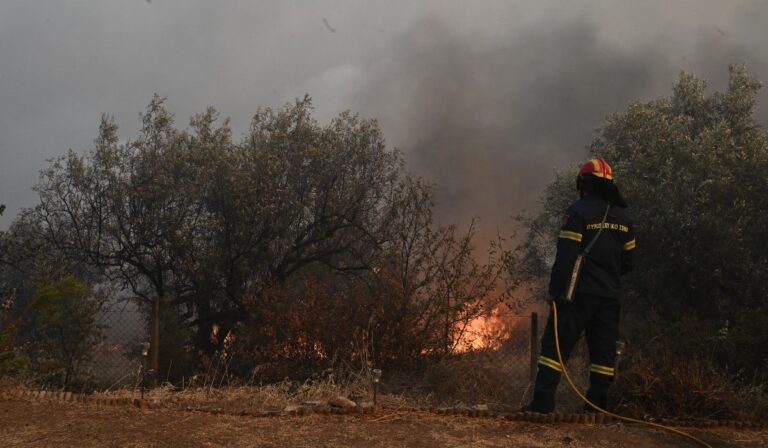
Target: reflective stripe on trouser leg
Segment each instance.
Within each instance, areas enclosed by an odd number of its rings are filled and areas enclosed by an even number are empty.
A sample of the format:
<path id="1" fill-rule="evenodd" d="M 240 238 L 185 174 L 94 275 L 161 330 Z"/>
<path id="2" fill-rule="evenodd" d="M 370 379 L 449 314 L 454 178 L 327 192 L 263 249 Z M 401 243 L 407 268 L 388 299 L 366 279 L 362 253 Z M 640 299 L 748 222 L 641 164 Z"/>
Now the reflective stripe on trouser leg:
<path id="1" fill-rule="evenodd" d="M 542 365 L 550 368 L 558 372 L 562 371 L 560 364 L 557 360 L 544 356 L 540 356 L 538 362 L 539 365 Z"/>
<path id="2" fill-rule="evenodd" d="M 608 394 L 610 386 L 615 377 L 614 365 L 615 361 L 615 343 L 619 336 L 620 301 L 614 299 L 603 298 L 599 300 L 597 308 L 586 328 L 586 336 L 590 354 L 590 386 L 587 392 L 587 398 L 596 405 L 604 409 L 608 406 Z"/>
<path id="3" fill-rule="evenodd" d="M 608 390 L 614 378 L 614 368 L 596 364 L 592 364 L 590 367 L 590 386 L 587 392 L 587 399 L 602 409 L 606 409 L 608 405 Z M 585 409 L 591 409 L 591 406 L 585 405 Z"/>
<path id="4" fill-rule="evenodd" d="M 590 364 L 590 372 L 611 377 L 615 376 L 615 372 L 613 367 L 605 366 L 597 364 Z"/>
<path id="5" fill-rule="evenodd" d="M 530 409 L 537 412 L 553 412 L 555 407 L 555 396 L 561 376 L 561 369 L 557 354 L 554 333 L 554 321 L 551 311 L 542 335 L 540 356 L 538 362 L 539 366 L 533 393 Z M 563 304 L 562 308 L 558 305 L 559 317 L 559 325 L 560 347 L 563 360 L 566 362 L 575 344 L 584 328 L 584 324 L 579 307 L 572 304 Z"/>

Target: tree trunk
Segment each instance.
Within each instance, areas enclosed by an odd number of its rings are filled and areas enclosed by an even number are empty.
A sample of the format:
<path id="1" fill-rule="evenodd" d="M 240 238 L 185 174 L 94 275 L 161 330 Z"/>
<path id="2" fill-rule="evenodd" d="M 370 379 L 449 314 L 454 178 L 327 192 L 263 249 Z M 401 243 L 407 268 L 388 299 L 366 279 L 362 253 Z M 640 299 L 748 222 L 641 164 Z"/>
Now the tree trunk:
<path id="1" fill-rule="evenodd" d="M 151 387 L 154 388 L 158 386 L 159 355 L 160 319 L 160 297 L 156 295 L 153 299 L 151 321 L 151 336 L 150 347 L 151 355 L 150 368 L 152 372 L 151 377 Z"/>

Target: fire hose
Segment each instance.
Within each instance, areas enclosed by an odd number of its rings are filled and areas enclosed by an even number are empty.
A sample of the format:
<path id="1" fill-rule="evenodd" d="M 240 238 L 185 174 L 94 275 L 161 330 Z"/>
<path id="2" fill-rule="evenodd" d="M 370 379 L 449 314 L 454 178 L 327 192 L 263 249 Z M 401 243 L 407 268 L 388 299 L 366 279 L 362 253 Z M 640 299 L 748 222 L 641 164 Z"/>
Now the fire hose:
<path id="1" fill-rule="evenodd" d="M 690 434 L 672 427 L 652 422 L 623 416 L 613 413 L 602 408 L 593 403 L 583 395 L 570 376 L 563 360 L 560 348 L 558 326 L 558 314 L 556 301 L 552 301 L 554 324 L 555 346 L 559 364 L 565 378 L 572 389 L 579 398 L 594 409 L 601 413 L 623 421 L 642 424 L 667 431 L 687 438 L 707 448 L 713 448 L 708 443 Z"/>

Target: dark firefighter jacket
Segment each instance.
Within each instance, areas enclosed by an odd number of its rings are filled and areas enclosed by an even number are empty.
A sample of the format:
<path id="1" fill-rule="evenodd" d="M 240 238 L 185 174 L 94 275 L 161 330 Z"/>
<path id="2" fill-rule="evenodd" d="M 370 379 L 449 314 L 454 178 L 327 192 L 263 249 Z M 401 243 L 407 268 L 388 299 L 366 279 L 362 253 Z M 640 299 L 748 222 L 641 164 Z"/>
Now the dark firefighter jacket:
<path id="1" fill-rule="evenodd" d="M 575 293 L 590 294 L 604 297 L 619 298 L 621 293 L 621 275 L 631 270 L 634 266 L 635 237 L 632 223 L 623 208 L 612 206 L 604 225 L 604 230 L 584 260 Z M 601 224 L 608 202 L 596 196 L 585 196 L 570 206 L 566 213 L 558 236 L 556 257 L 552 270 L 549 291 L 551 297 L 560 299 L 565 296 L 577 255 L 582 252 L 596 234 Z"/>

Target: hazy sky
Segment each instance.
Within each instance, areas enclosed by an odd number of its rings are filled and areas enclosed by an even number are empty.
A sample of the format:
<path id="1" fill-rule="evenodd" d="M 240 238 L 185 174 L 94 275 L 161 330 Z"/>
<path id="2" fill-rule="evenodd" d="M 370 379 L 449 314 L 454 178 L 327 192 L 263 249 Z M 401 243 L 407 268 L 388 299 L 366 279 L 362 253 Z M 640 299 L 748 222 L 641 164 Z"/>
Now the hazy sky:
<path id="1" fill-rule="evenodd" d="M 507 228 L 510 216 L 532 206 L 555 169 L 584 159 L 585 148 L 608 113 L 623 110 L 630 102 L 667 94 L 681 69 L 691 71 L 709 80 L 714 89 L 725 87 L 728 63 L 746 62 L 756 77 L 768 81 L 768 1 L 685 1 L 375 1 L 132 0 L 3 0 L 0 4 L 0 202 L 9 206 L 0 224 L 4 230 L 21 207 L 35 205 L 36 195 L 31 190 L 46 159 L 63 154 L 69 147 L 81 152 L 91 148 L 101 112 L 115 115 L 122 139 L 136 136 L 139 114 L 155 92 L 169 98 L 168 105 L 183 127 L 191 116 L 212 105 L 231 118 L 237 135 L 243 133 L 257 107 L 277 106 L 307 93 L 315 99 L 317 117 L 322 123 L 346 108 L 380 120 L 389 144 L 403 149 L 412 170 L 436 182 L 439 217 L 462 222 L 474 214 L 483 218 L 484 234 L 497 225 Z M 765 108 L 767 95 L 762 92 L 759 107 Z"/>

